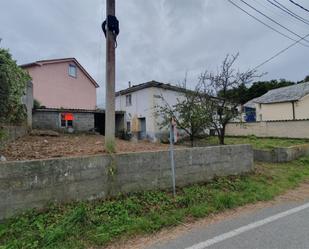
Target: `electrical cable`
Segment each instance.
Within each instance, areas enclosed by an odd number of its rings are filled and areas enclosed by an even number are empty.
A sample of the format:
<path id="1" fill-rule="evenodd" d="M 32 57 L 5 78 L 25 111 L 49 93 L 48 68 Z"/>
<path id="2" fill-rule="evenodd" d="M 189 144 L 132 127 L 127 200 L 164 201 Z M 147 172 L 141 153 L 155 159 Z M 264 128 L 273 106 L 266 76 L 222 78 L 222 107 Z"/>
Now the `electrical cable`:
<path id="1" fill-rule="evenodd" d="M 304 18 L 301 16 L 292 11 L 288 8 L 276 0 L 273 0 L 273 1 L 289 12 L 299 18 L 309 23 L 309 20 Z"/>
<path id="2" fill-rule="evenodd" d="M 306 24 L 307 25 L 309 25 L 309 22 L 308 22 L 305 20 L 299 17 L 292 12 L 290 11 L 288 11 L 282 7 L 275 3 L 269 0 L 265 0 L 274 6 L 278 8 L 294 18 Z"/>
<path id="3" fill-rule="evenodd" d="M 270 20 L 278 25 L 291 33 L 300 38 L 302 38 L 302 36 L 296 33 L 290 29 L 281 24 L 272 18 L 267 16 L 267 15 L 257 9 L 243 0 L 239 0 L 242 2 L 246 5 L 260 14 Z M 304 41 L 309 42 L 308 40 L 304 39 L 303 39 Z"/>
<path id="4" fill-rule="evenodd" d="M 261 23 L 275 32 L 287 38 L 288 39 L 293 41 L 296 42 L 297 40 L 292 38 L 287 35 L 276 29 L 264 22 L 259 19 L 253 15 L 249 13 L 249 12 L 242 8 L 231 0 L 228 0 L 229 2 L 242 11 L 257 21 Z M 300 44 L 304 46 L 309 47 L 308 45 L 301 43 Z"/>
<path id="5" fill-rule="evenodd" d="M 303 40 L 307 38 L 308 36 L 309 38 L 309 34 L 307 34 L 307 35 L 303 37 L 297 41 L 293 43 L 287 47 L 283 49 L 271 57 L 260 64 L 253 69 L 254 70 L 255 70 L 261 67 L 270 61 L 282 54 L 302 41 Z"/>
<path id="6" fill-rule="evenodd" d="M 290 2 L 304 10 L 308 12 L 309 12 L 309 9 L 308 9 L 297 3 L 292 0 L 289 0 Z"/>

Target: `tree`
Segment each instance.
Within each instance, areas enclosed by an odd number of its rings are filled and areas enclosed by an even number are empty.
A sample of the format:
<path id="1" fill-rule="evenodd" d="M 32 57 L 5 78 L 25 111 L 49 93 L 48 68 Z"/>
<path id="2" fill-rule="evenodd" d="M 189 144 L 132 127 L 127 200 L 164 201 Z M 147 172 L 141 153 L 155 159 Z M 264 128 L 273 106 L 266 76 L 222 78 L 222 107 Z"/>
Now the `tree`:
<path id="1" fill-rule="evenodd" d="M 208 110 L 209 106 L 204 106 L 201 102 L 200 91 L 196 88 L 194 91 L 186 89 L 186 82 L 181 86 L 184 90 L 181 96 L 177 99 L 177 103 L 171 106 L 162 94 L 160 97 L 162 103 L 156 106 L 156 114 L 162 118 L 162 122 L 160 122 L 161 128 L 168 126 L 173 119 L 176 123 L 178 128 L 182 130 L 189 136 L 191 145 L 193 148 L 195 139 L 205 131 L 209 126 L 209 119 Z"/>
<path id="2" fill-rule="evenodd" d="M 303 82 L 309 82 L 309 75 L 307 75 L 304 80 Z"/>
<path id="3" fill-rule="evenodd" d="M 244 84 L 242 84 L 237 88 L 229 89 L 227 92 L 227 96 L 228 94 L 231 98 L 233 95 L 239 96 L 239 103 L 243 105 L 244 104 L 249 101 L 253 99 L 261 96 L 273 89 L 288 86 L 295 84 L 295 82 L 284 80 L 286 79 L 279 79 L 281 80 L 277 80 L 263 81 L 253 82 L 253 83 L 250 87 Z M 221 94 L 221 93 L 217 94 L 220 98 Z"/>
<path id="4" fill-rule="evenodd" d="M 240 116 L 238 110 L 241 100 L 242 91 L 234 91 L 232 95 L 230 90 L 243 89 L 245 85 L 251 83 L 253 79 L 260 76 L 256 74 L 256 70 L 248 70 L 244 72 L 237 71 L 234 69 L 234 65 L 240 54 L 235 55 L 227 55 L 217 73 L 213 73 L 206 71 L 200 75 L 200 87 L 201 91 L 199 96 L 202 96 L 202 105 L 207 106 L 211 111 L 208 110 L 208 120 L 210 121 L 211 127 L 217 133 L 220 144 L 224 144 L 225 133 L 226 125 L 232 120 Z M 210 96 L 218 96 L 218 98 L 215 100 Z"/>
<path id="5" fill-rule="evenodd" d="M 25 120 L 26 116 L 26 112 L 25 107 L 22 103 L 22 97 L 25 91 L 27 82 L 31 80 L 31 79 L 27 72 L 20 68 L 12 58 L 12 57 L 8 50 L 2 49 L 0 47 L 0 122 L 5 123 L 12 123 L 17 124 Z"/>

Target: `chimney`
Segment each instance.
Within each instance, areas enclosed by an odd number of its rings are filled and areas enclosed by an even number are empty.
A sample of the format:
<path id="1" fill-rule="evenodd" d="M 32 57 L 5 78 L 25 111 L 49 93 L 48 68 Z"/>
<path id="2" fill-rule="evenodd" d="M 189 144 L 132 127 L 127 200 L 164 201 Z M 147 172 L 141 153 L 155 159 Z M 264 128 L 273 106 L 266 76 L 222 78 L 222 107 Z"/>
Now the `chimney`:
<path id="1" fill-rule="evenodd" d="M 131 88 L 131 81 L 128 82 L 129 88 Z"/>

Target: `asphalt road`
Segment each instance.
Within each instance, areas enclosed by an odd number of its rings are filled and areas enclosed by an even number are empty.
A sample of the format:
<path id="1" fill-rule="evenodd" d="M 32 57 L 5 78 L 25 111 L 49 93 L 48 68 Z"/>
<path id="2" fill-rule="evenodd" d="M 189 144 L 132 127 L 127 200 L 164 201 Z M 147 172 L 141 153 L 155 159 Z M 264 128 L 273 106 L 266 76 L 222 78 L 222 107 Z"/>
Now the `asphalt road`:
<path id="1" fill-rule="evenodd" d="M 291 202 L 262 209 L 253 213 L 246 214 L 208 226 L 204 228 L 194 229 L 187 233 L 171 241 L 162 242 L 146 249 L 237 249 L 309 249 L 309 200 L 306 202 Z"/>

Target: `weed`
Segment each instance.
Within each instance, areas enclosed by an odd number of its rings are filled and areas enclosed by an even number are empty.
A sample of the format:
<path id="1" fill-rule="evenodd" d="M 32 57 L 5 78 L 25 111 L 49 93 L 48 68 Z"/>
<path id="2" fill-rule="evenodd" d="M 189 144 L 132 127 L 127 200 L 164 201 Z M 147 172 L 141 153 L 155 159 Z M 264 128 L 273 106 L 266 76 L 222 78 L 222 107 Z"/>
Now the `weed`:
<path id="1" fill-rule="evenodd" d="M 156 232 L 164 227 L 168 227 L 183 223 L 189 218 L 193 219 L 205 217 L 210 214 L 249 203 L 268 200 L 285 191 L 296 186 L 304 180 L 309 179 L 309 156 L 293 162 L 284 164 L 258 164 L 256 172 L 251 174 L 239 176 L 217 178 L 206 184 L 190 186 L 178 190 L 178 195 L 174 199 L 170 193 L 161 191 L 154 191 L 135 194 L 127 196 L 119 196 L 111 200 L 80 203 L 73 203 L 65 205 L 51 205 L 43 211 L 34 210 L 13 218 L 0 225 L 0 249 L 15 249 L 19 248 L 32 249 L 54 249 L 58 248 L 69 249 L 79 249 L 92 247 L 103 246 L 119 238 L 128 238 L 137 234 L 144 234 Z"/>

